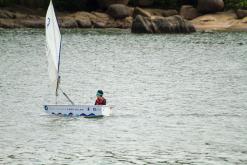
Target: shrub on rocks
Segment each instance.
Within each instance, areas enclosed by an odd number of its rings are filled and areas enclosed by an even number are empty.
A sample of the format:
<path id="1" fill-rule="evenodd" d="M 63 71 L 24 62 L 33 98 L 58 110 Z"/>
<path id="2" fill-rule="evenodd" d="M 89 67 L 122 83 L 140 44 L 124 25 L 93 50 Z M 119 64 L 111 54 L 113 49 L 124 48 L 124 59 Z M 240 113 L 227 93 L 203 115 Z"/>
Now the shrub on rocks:
<path id="1" fill-rule="evenodd" d="M 224 0 L 225 4 L 225 7 L 228 9 L 247 9 L 247 0 Z"/>

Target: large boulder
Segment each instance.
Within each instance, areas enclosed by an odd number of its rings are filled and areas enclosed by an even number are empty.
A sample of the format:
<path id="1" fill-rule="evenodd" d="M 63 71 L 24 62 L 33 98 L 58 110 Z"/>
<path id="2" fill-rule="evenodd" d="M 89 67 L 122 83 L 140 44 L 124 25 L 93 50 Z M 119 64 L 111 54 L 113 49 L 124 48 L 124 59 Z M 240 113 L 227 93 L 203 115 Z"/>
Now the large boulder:
<path id="1" fill-rule="evenodd" d="M 110 19 L 109 20 L 106 25 L 106 27 L 115 28 L 125 28 L 123 29 L 129 28 L 131 27 L 133 19 L 132 17 L 127 17 L 123 19 L 116 19 L 118 20 Z"/>
<path id="2" fill-rule="evenodd" d="M 127 17 L 131 15 L 131 11 L 126 5 L 120 4 L 112 4 L 114 5 L 110 5 L 107 10 L 107 13 L 112 17 L 116 19 L 121 19 Z"/>
<path id="3" fill-rule="evenodd" d="M 133 14 L 133 18 L 134 18 L 138 15 L 140 15 L 146 17 L 151 17 L 151 14 L 147 11 L 138 7 L 134 8 Z"/>
<path id="4" fill-rule="evenodd" d="M 238 9 L 236 12 L 238 19 L 241 19 L 247 16 L 247 10 L 244 10 Z"/>
<path id="5" fill-rule="evenodd" d="M 161 16 L 167 17 L 171 16 L 178 15 L 178 14 L 177 10 L 166 10 L 161 13 L 163 15 Z"/>
<path id="6" fill-rule="evenodd" d="M 110 17 L 108 14 L 100 12 L 91 12 L 92 15 L 94 15 L 90 17 L 93 27 L 98 28 L 105 28 L 109 27 L 107 25 L 111 18 Z"/>
<path id="7" fill-rule="evenodd" d="M 43 19 L 29 20 L 28 18 L 27 20 L 23 19 L 19 21 L 19 24 L 25 27 L 32 28 L 44 28 L 45 24 L 45 20 Z"/>
<path id="8" fill-rule="evenodd" d="M 197 7 L 199 12 L 204 13 L 213 13 L 221 11 L 224 7 L 224 1 L 222 0 L 198 0 L 198 5 Z"/>
<path id="9" fill-rule="evenodd" d="M 16 17 L 14 13 L 6 10 L 0 10 L 0 18 L 9 19 L 14 19 Z"/>
<path id="10" fill-rule="evenodd" d="M 155 34 L 156 33 L 189 33 L 194 32 L 196 31 L 193 25 L 188 21 L 182 18 L 181 16 L 177 15 L 176 16 L 166 17 L 167 18 L 161 17 L 153 18 L 152 20 Z"/>
<path id="11" fill-rule="evenodd" d="M 24 27 L 18 22 L 16 21 L 18 20 L 12 19 L 4 19 L 0 18 L 0 27 L 5 28 L 19 28 Z"/>
<path id="12" fill-rule="evenodd" d="M 183 5 L 180 10 L 180 14 L 184 19 L 191 20 L 197 17 L 198 17 L 198 15 L 197 8 L 196 10 L 193 6 L 187 5 Z"/>
<path id="13" fill-rule="evenodd" d="M 45 24 L 45 19 L 40 17 L 39 18 L 33 19 L 1 19 L 0 17 L 0 27 L 7 28 L 21 28 L 25 27 L 32 28 L 44 28 Z"/>
<path id="14" fill-rule="evenodd" d="M 153 33 L 152 25 L 150 20 L 146 17 L 140 16 L 142 15 L 137 15 L 133 21 L 132 25 L 131 30 L 133 33 Z"/>
<path id="15" fill-rule="evenodd" d="M 154 0 L 138 0 L 138 5 L 144 7 L 152 6 L 154 2 Z"/>
<path id="16" fill-rule="evenodd" d="M 78 27 L 78 23 L 77 22 L 74 18 L 69 16 L 65 16 L 65 17 L 60 18 L 58 22 L 59 22 L 61 27 L 64 28 L 77 28 Z"/>
<path id="17" fill-rule="evenodd" d="M 110 5 L 115 4 L 120 4 L 127 5 L 129 1 L 130 0 L 97 0 L 97 1 L 99 5 L 102 9 L 107 9 Z"/>
<path id="18" fill-rule="evenodd" d="M 167 17 L 175 15 L 178 15 L 178 12 L 175 10 L 170 10 L 156 9 L 144 9 L 152 15 L 159 16 Z"/>
<path id="19" fill-rule="evenodd" d="M 91 22 L 90 17 L 94 17 L 91 13 L 80 11 L 82 12 L 77 12 L 70 15 L 77 23 L 78 27 L 83 28 L 88 28 L 92 27 L 92 23 Z"/>
<path id="20" fill-rule="evenodd" d="M 150 18 L 141 16 L 142 15 L 138 15 L 133 21 L 131 31 L 134 33 L 188 33 L 195 32 L 195 29 L 193 25 L 189 22 L 184 19 L 180 16 L 176 15 L 177 16 L 165 17 L 155 16 Z"/>
<path id="21" fill-rule="evenodd" d="M 92 26 L 92 24 L 89 18 L 85 19 L 76 19 L 76 20 L 78 27 L 83 28 L 91 28 Z"/>

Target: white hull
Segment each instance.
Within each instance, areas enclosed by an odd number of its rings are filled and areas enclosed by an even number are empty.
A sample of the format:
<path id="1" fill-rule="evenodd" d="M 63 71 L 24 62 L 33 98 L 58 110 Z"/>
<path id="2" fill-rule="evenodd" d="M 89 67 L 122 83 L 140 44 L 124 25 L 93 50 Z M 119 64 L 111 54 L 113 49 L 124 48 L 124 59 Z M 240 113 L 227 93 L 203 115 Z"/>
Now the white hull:
<path id="1" fill-rule="evenodd" d="M 49 114 L 59 115 L 70 116 L 78 116 L 91 117 L 95 117 L 110 116 L 112 112 L 111 107 L 98 105 L 44 105 L 44 110 Z"/>

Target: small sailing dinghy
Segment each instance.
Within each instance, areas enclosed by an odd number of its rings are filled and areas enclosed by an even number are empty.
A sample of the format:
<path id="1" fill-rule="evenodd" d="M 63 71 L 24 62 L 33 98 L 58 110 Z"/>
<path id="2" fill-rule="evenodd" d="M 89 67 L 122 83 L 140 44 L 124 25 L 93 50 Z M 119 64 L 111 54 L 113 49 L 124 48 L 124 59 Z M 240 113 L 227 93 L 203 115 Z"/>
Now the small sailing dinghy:
<path id="1" fill-rule="evenodd" d="M 66 93 L 64 93 L 60 86 L 60 77 L 59 72 L 60 60 L 61 40 L 61 36 L 59 28 L 55 14 L 53 4 L 51 0 L 46 15 L 46 22 L 45 26 L 46 30 L 47 55 L 48 59 L 48 68 L 49 76 L 51 81 L 51 85 L 54 90 L 57 99 L 59 89 L 61 91 L 63 95 L 67 98 L 71 105 L 57 105 L 57 103 L 54 105 L 44 105 L 44 110 L 49 114 L 75 116 L 95 117 L 106 116 L 110 116 L 111 112 L 111 107 L 98 105 L 75 105 L 71 99 L 70 99 Z"/>

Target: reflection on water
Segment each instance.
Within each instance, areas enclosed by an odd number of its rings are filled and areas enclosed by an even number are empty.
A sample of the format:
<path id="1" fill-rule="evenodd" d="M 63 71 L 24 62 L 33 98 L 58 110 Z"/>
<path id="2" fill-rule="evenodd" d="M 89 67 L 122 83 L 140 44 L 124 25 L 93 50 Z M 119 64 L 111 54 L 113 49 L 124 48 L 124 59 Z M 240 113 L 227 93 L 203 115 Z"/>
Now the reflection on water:
<path id="1" fill-rule="evenodd" d="M 247 164 L 247 140 L 246 112 L 247 104 L 247 62 L 246 33 L 197 33 L 189 35 L 142 35 L 130 34 L 128 30 L 69 30 L 63 31 L 63 43 L 61 61 L 61 67 L 62 87 L 77 104 L 93 104 L 97 89 L 104 89 L 108 103 L 114 106 L 113 117 L 92 119 L 80 118 L 60 117 L 46 115 L 42 109 L 43 103 L 54 103 L 54 98 L 48 86 L 49 83 L 46 64 L 44 31 L 31 29 L 17 30 L 6 30 L 0 29 L 0 59 L 1 63 L 0 86 L 0 107 L 1 111 L 0 122 L 0 164 L 128 164 Z M 67 103 L 65 98 L 59 96 L 59 103 Z"/>

